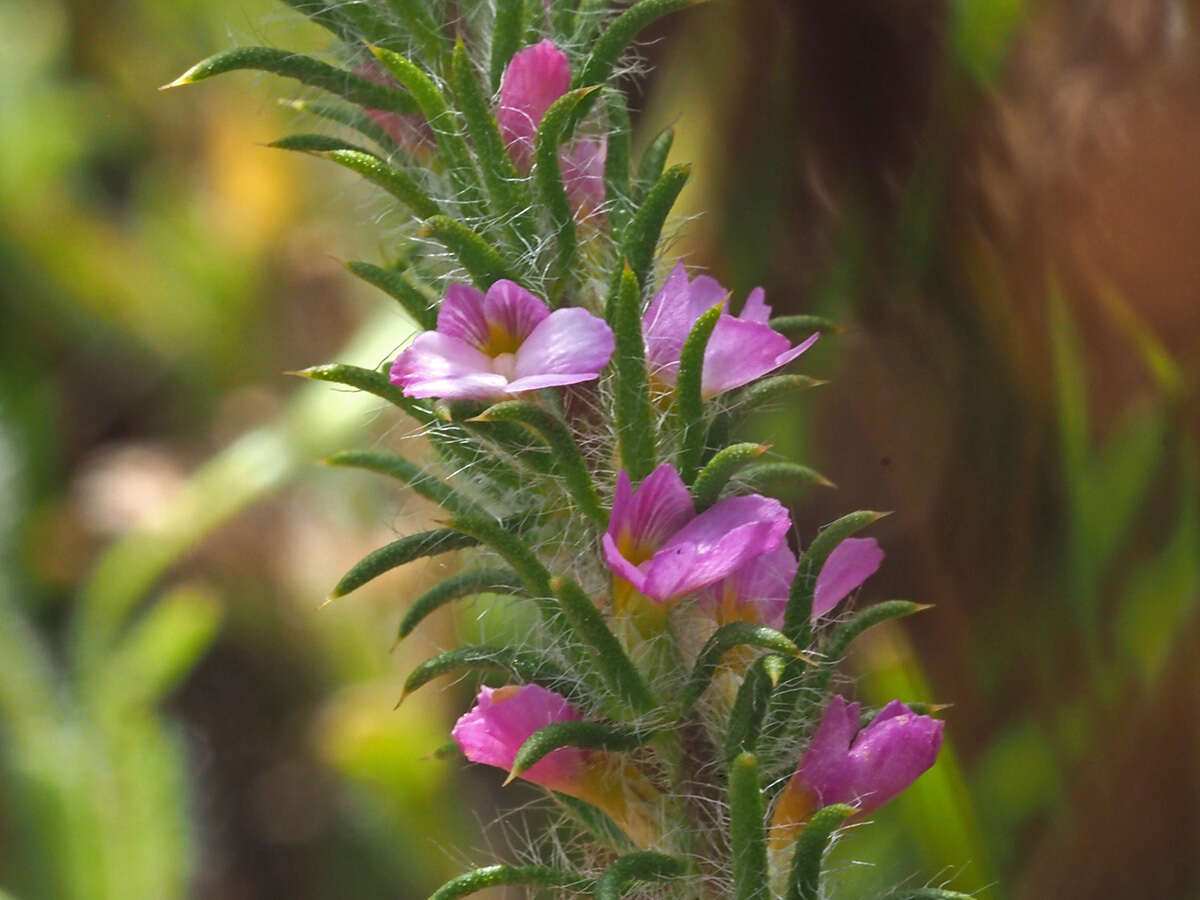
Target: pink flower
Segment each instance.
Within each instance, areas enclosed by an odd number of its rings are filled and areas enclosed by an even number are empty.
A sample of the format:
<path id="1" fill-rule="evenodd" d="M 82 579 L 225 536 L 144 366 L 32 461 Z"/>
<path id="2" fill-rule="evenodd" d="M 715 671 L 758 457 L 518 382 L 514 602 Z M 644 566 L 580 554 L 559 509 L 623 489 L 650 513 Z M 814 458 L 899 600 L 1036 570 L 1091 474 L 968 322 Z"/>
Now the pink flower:
<path id="1" fill-rule="evenodd" d="M 610 360 L 615 342 L 608 324 L 579 307 L 550 311 L 544 302 L 513 282 L 499 279 L 484 293 L 464 284 L 450 286 L 439 310 L 436 330 L 424 332 L 398 356 L 391 370 L 391 379 L 407 396 L 455 399 L 499 400 L 527 391 L 594 380 Z"/>
<path id="2" fill-rule="evenodd" d="M 778 501 L 758 495 L 726 498 L 697 516 L 689 492 L 674 468 L 662 463 L 634 492 L 626 472 L 619 473 L 609 526 L 602 540 L 606 561 L 613 573 L 641 594 L 659 605 L 714 584 L 755 558 L 774 552 L 784 541 L 791 522 L 787 512 Z"/>
<path id="3" fill-rule="evenodd" d="M 860 813 L 871 813 L 899 794 L 935 763 L 943 738 L 943 722 L 917 714 L 896 699 L 885 706 L 865 728 L 859 729 L 860 713 L 859 703 L 848 704 L 841 696 L 834 696 L 811 742 L 778 804 L 773 819 L 774 824 L 786 829 L 803 821 L 815 810 L 834 803 L 858 804 Z"/>
<path id="4" fill-rule="evenodd" d="M 659 829 L 661 793 L 630 763 L 612 754 L 565 747 L 553 750 L 519 776 L 554 791 L 581 799 L 602 810 L 640 846 L 649 846 L 655 842 Z M 511 771 L 517 751 L 535 731 L 553 723 L 580 720 L 580 713 L 566 699 L 554 692 L 535 685 L 512 685 L 494 689 L 482 686 L 475 707 L 458 719 L 451 736 L 469 760 Z"/>
<path id="5" fill-rule="evenodd" d="M 820 335 L 814 334 L 793 348 L 788 339 L 769 327 L 770 310 L 761 287 L 750 292 L 740 316 L 722 314 L 709 340 L 703 364 L 701 393 L 706 400 L 748 383 L 792 361 L 813 345 Z M 682 348 L 695 322 L 711 307 L 727 300 L 730 292 L 709 276 L 699 276 L 690 282 L 682 263 L 678 263 L 647 309 L 643 321 L 647 365 L 652 378 L 673 387 L 677 380 Z"/>
<path id="6" fill-rule="evenodd" d="M 697 597 L 699 605 L 721 624 L 737 621 L 753 621 L 778 629 L 782 629 L 792 582 L 798 569 L 798 560 L 785 543 L 770 553 L 757 557 L 719 582 L 703 590 Z M 815 621 L 826 614 L 877 570 L 884 556 L 875 539 L 852 539 L 844 541 L 829 555 L 818 576 L 814 593 L 811 621 Z"/>
<path id="7" fill-rule="evenodd" d="M 541 728 L 556 722 L 580 720 L 580 714 L 566 699 L 556 693 L 536 685 L 499 687 L 499 689 L 481 687 L 475 707 L 458 719 L 451 735 L 469 760 L 511 771 L 515 755 L 527 738 Z M 551 752 L 521 775 L 525 779 L 560 792 L 575 795 L 587 760 L 585 751 L 572 748 L 561 748 Z"/>
<path id="8" fill-rule="evenodd" d="M 567 56 L 551 41 L 547 39 L 514 54 L 502 78 L 496 119 L 510 156 L 519 171 L 527 173 L 534 165 L 537 131 L 546 112 L 570 88 L 571 72 Z M 566 191 L 572 208 L 578 217 L 594 212 L 602 206 L 605 196 L 603 178 L 607 144 L 602 140 L 579 139 L 559 153 L 559 163 Z"/>

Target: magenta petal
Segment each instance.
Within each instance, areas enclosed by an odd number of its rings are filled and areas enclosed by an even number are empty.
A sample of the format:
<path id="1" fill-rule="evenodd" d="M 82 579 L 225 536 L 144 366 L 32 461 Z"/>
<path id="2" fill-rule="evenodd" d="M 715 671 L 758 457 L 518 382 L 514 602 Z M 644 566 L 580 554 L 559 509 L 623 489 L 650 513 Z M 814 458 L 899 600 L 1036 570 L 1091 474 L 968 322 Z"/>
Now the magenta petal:
<path id="1" fill-rule="evenodd" d="M 847 756 L 860 722 L 860 707 L 858 703 L 847 704 L 843 697 L 835 695 L 831 700 L 815 733 L 796 771 L 796 778 L 806 784 L 817 797 L 821 805 L 853 800 L 853 777 L 846 764 Z"/>
<path id="2" fill-rule="evenodd" d="M 511 382 L 506 386 L 505 391 L 510 394 L 517 394 L 552 387 L 569 385 L 594 380 L 599 377 L 599 372 L 585 372 L 581 373 L 571 373 L 536 375 L 517 379 Z"/>
<path id="3" fill-rule="evenodd" d="M 581 218 L 601 208 L 605 200 L 604 174 L 606 155 L 606 142 L 586 139 L 580 139 L 560 153 L 560 168 L 569 202 L 575 217 Z"/>
<path id="4" fill-rule="evenodd" d="M 447 289 L 437 316 L 437 332 L 462 341 L 483 352 L 489 345 L 489 330 L 484 308 L 484 294 L 471 286 L 463 284 L 452 284 Z"/>
<path id="5" fill-rule="evenodd" d="M 661 602 L 711 585 L 738 569 L 752 558 L 773 551 L 784 539 L 790 524 L 788 513 L 778 501 L 758 495 L 726 498 L 693 519 L 670 538 L 655 554 L 646 571 L 645 595 Z"/>
<path id="6" fill-rule="evenodd" d="M 694 505 L 689 491 L 675 469 L 667 462 L 658 466 L 625 501 L 622 497 L 623 489 L 628 492 L 629 476 L 623 471 L 619 473 L 617 492 L 607 532 L 617 537 L 626 528 L 636 543 L 657 549 L 695 517 Z"/>
<path id="7" fill-rule="evenodd" d="M 543 301 L 521 286 L 507 279 L 499 279 L 489 288 L 482 304 L 483 312 L 491 336 L 502 335 L 511 337 L 518 344 L 525 340 L 551 313 Z M 440 318 L 438 330 L 442 330 Z"/>
<path id="8" fill-rule="evenodd" d="M 393 383 L 401 387 L 407 396 L 418 397 L 438 396 L 487 399 L 507 382 L 502 376 L 492 374 L 490 358 L 462 340 L 435 332 L 423 332 L 414 340 L 413 344 L 398 356 L 391 369 L 390 376 Z M 432 383 L 451 387 L 452 393 L 438 393 L 428 386 Z M 490 387 L 492 394 L 485 392 Z"/>
<path id="9" fill-rule="evenodd" d="M 755 322 L 766 325 L 770 321 L 771 307 L 765 303 L 765 293 L 762 287 L 756 287 L 749 294 L 741 312 L 739 313 L 738 318 L 744 321 Z"/>
<path id="10" fill-rule="evenodd" d="M 697 597 L 697 603 L 715 618 L 722 603 L 731 602 L 743 611 L 741 618 L 763 624 L 776 629 L 782 628 L 791 586 L 798 568 L 797 557 L 784 541 L 773 551 L 754 558 L 723 580 L 702 591 Z"/>
<path id="11" fill-rule="evenodd" d="M 514 55 L 503 76 L 496 118 L 502 136 L 516 165 L 526 172 L 532 165 L 536 130 L 549 107 L 569 89 L 571 73 L 568 58 L 553 42 L 547 39 Z"/>
<path id="12" fill-rule="evenodd" d="M 605 533 L 602 537 L 602 547 L 606 562 L 614 575 L 627 581 L 639 592 L 643 592 L 646 579 L 644 572 L 637 566 L 624 557 L 619 548 L 616 541 L 611 534 Z"/>
<path id="13" fill-rule="evenodd" d="M 689 300 L 689 279 L 682 263 L 678 261 L 661 288 L 652 300 L 643 317 L 643 329 L 646 351 L 646 364 L 651 375 L 664 383 L 674 384 L 677 376 L 680 354 L 689 332 L 699 314 L 691 315 Z"/>
<path id="14" fill-rule="evenodd" d="M 702 396 L 710 398 L 746 384 L 774 370 L 804 352 L 810 344 L 804 344 L 792 349 L 788 339 L 766 325 L 724 315 L 717 322 L 706 351 L 702 375 Z"/>
<path id="15" fill-rule="evenodd" d="M 527 738 L 540 728 L 556 722 L 580 720 L 580 715 L 565 698 L 536 684 L 493 689 L 485 686 L 481 688 L 474 708 L 458 719 L 451 735 L 469 760 L 510 770 L 516 753 Z M 578 779 L 583 763 L 583 751 L 563 747 L 552 752 L 526 771 L 521 777 L 554 789 L 560 789 Z"/>
<path id="16" fill-rule="evenodd" d="M 885 555 L 874 538 L 849 538 L 837 546 L 827 559 L 818 576 L 814 593 L 812 616 L 814 620 L 828 613 L 844 598 L 878 570 Z"/>
<path id="17" fill-rule="evenodd" d="M 943 738 L 944 723 L 926 716 L 916 715 L 902 705 L 901 713 L 882 719 L 876 717 L 856 738 L 847 759 L 847 767 L 852 773 L 851 796 L 861 802 L 861 810 L 866 813 L 877 809 L 904 790 L 935 763 Z"/>
<path id="18" fill-rule="evenodd" d="M 555 310 L 533 329 L 517 352 L 515 374 L 518 379 L 539 375 L 582 373 L 598 373 L 608 364 L 614 349 L 613 332 L 603 320 L 578 307 Z"/>

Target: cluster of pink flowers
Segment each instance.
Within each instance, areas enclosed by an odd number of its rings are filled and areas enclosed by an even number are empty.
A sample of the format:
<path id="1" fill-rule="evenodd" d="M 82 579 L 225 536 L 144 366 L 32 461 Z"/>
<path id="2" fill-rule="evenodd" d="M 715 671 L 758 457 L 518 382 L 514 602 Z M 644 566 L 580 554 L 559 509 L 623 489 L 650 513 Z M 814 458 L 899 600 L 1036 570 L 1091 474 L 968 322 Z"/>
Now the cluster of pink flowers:
<path id="1" fill-rule="evenodd" d="M 612 574 L 615 611 L 652 610 L 660 616 L 689 597 L 719 625 L 748 620 L 780 629 L 798 561 L 787 540 L 793 524 L 779 501 L 756 494 L 728 497 L 697 514 L 690 492 L 675 468 L 664 462 L 635 488 L 625 470 L 618 474 L 601 552 Z M 579 307 L 555 309 L 515 282 L 500 280 L 484 292 L 462 284 L 450 287 L 440 308 L 435 330 L 422 333 L 395 359 L 390 378 L 409 397 L 495 401 L 546 388 L 584 383 L 600 378 L 615 350 L 612 330 L 602 319 Z M 941 739 L 941 724 L 894 701 L 859 731 L 859 707 L 835 696 L 775 812 L 776 825 L 801 822 L 815 807 L 834 802 L 856 802 L 864 812 L 879 807 L 933 764 Z M 459 720 L 452 734 L 468 759 L 511 771 L 516 751 L 533 732 L 550 723 L 580 719 L 580 713 L 565 698 L 540 686 L 483 687 L 474 708 Z M 769 326 L 770 311 L 760 287 L 749 294 L 739 315 L 720 313 L 703 360 L 701 394 L 706 400 L 747 384 L 796 359 L 818 339 L 816 334 L 795 346 Z M 570 70 L 566 55 L 548 40 L 518 52 L 506 68 L 496 118 L 514 164 L 524 174 L 531 168 L 537 129 L 548 108 L 569 89 Z M 710 276 L 690 277 L 677 263 L 645 311 L 642 326 L 649 378 L 666 391 L 676 386 L 684 343 L 700 315 L 728 301 L 729 292 Z M 521 776 L 558 792 L 583 798 L 607 810 L 630 830 L 637 830 L 621 796 L 611 790 L 613 765 L 605 754 L 565 748 L 550 753 Z M 884 555 L 875 539 L 848 539 L 831 554 L 817 577 L 812 609 L 813 621 L 826 616 L 880 567 Z M 601 208 L 604 144 L 580 138 L 562 152 L 560 163 L 575 211 Z"/>

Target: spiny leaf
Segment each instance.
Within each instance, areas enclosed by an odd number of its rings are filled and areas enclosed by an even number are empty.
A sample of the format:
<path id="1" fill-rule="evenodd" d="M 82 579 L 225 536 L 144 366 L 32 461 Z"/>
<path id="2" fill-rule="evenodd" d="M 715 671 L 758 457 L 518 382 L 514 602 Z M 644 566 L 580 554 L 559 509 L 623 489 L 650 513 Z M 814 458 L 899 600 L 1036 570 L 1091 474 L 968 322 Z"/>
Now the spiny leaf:
<path id="1" fill-rule="evenodd" d="M 399 302 L 407 314 L 424 330 L 436 329 L 437 310 L 425 295 L 416 287 L 406 280 L 402 272 L 396 269 L 386 269 L 363 261 L 352 261 L 346 264 L 349 271 L 361 279 L 385 292 Z"/>
<path id="2" fill-rule="evenodd" d="M 833 321 L 822 317 L 810 315 L 790 315 L 771 318 L 769 322 L 771 328 L 793 339 L 806 339 L 815 332 L 823 335 L 840 333 L 844 330 Z"/>
<path id="3" fill-rule="evenodd" d="M 435 678 L 446 674 L 465 670 L 499 672 L 519 681 L 561 691 L 569 680 L 566 674 L 556 663 L 533 651 L 519 651 L 508 647 L 481 645 L 474 645 L 452 649 L 426 660 L 410 673 L 404 684 L 403 693 L 406 697 Z"/>
<path id="4" fill-rule="evenodd" d="M 486 544 L 499 553 L 520 577 L 529 593 L 542 604 L 543 611 L 549 620 L 558 621 L 557 610 L 550 601 L 550 575 L 530 548 L 501 524 L 479 516 L 457 516 L 452 523 L 453 528 Z"/>
<path id="5" fill-rule="evenodd" d="M 628 727 L 588 721 L 564 721 L 549 724 L 532 733 L 523 743 L 515 755 L 511 771 L 505 783 L 509 783 L 529 769 L 548 754 L 563 747 L 608 751 L 629 751 L 643 745 L 654 736 L 654 732 L 646 729 L 632 729 Z"/>
<path id="6" fill-rule="evenodd" d="M 399 152 L 400 148 L 387 132 L 362 111 L 360 107 L 335 101 L 312 99 L 280 99 L 280 104 L 298 112 L 310 114 L 342 125 L 357 131 L 371 140 L 387 153 Z"/>
<path id="7" fill-rule="evenodd" d="M 642 881 L 656 881 L 661 879 L 681 876 L 687 872 L 687 865 L 685 861 L 649 850 L 625 855 L 611 864 L 596 882 L 594 896 L 596 900 L 620 900 L 626 890 L 632 883 Z"/>
<path id="8" fill-rule="evenodd" d="M 405 638 L 427 617 L 436 610 L 457 599 L 479 593 L 510 593 L 521 588 L 521 579 L 512 570 L 504 568 L 492 568 L 467 571 L 447 579 L 417 598 L 405 613 L 398 630 L 398 640 Z"/>
<path id="9" fill-rule="evenodd" d="M 724 751 L 726 760 L 731 760 L 743 751 L 754 752 L 775 679 L 768 670 L 767 660 L 772 660 L 781 666 L 786 662 L 786 658 L 773 654 L 758 657 L 750 666 L 737 693 L 726 730 Z"/>
<path id="10" fill-rule="evenodd" d="M 631 217 L 631 123 L 626 99 L 620 91 L 612 88 L 605 88 L 604 95 L 607 126 L 607 140 L 604 173 L 606 208 L 613 235 L 618 241 L 622 240 Z M 582 5 L 579 16 L 583 15 Z"/>
<path id="11" fill-rule="evenodd" d="M 401 91 L 377 84 L 308 56 L 275 48 L 261 47 L 241 47 L 219 53 L 194 65 L 170 84 L 164 85 L 164 89 L 193 83 L 230 71 L 251 69 L 268 72 L 328 91 L 360 106 L 408 115 L 417 111 L 417 106 L 412 97 Z"/>
<path id="12" fill-rule="evenodd" d="M 404 537 L 370 553 L 347 572 L 334 588 L 328 599 L 333 600 L 348 594 L 382 574 L 415 560 L 473 546 L 479 541 L 451 529 L 436 529 Z"/>
<path id="13" fill-rule="evenodd" d="M 920 604 L 905 600 L 889 600 L 870 606 L 855 614 L 852 618 L 835 629 L 822 649 L 831 664 L 835 663 L 843 658 L 854 640 L 867 630 L 886 621 L 911 615 L 932 608 L 927 604 Z"/>
<path id="14" fill-rule="evenodd" d="M 624 241 L 624 252 L 630 266 L 638 276 L 640 286 L 645 286 L 649 277 L 657 248 L 666 219 L 680 192 L 690 177 L 691 165 L 677 165 L 670 168 L 656 181 L 636 211 L 628 227 Z"/>
<path id="15" fill-rule="evenodd" d="M 576 80 L 577 86 L 593 85 L 607 80 L 621 54 L 644 28 L 656 20 L 672 12 L 697 5 L 704 0 L 643 0 L 627 9 L 607 26 L 596 41 Z"/>
<path id="16" fill-rule="evenodd" d="M 578 798 L 555 792 L 554 796 L 585 829 L 590 835 L 603 844 L 619 853 L 627 853 L 637 849 L 635 845 L 605 812 Z"/>
<path id="17" fill-rule="evenodd" d="M 787 893 L 787 900 L 819 900 L 821 866 L 826 849 L 833 834 L 855 811 L 853 807 L 843 804 L 832 804 L 815 812 L 797 838 L 793 855 Z"/>
<path id="18" fill-rule="evenodd" d="M 695 503 L 697 512 L 703 511 L 716 502 L 724 486 L 736 471 L 750 461 L 758 458 L 769 449 L 768 445 L 753 443 L 740 443 L 726 447 L 715 455 L 700 472 L 692 486 L 692 496 Z"/>
<path id="19" fill-rule="evenodd" d="M 576 235 L 574 219 L 564 185 L 558 151 L 560 144 L 569 137 L 566 128 L 573 112 L 583 100 L 594 92 L 596 88 L 584 88 L 566 93 L 557 99 L 549 108 L 539 124 L 536 136 L 534 176 L 539 198 L 549 214 L 556 235 L 556 277 L 561 279 L 568 275 L 576 247 Z"/>
<path id="20" fill-rule="evenodd" d="M 446 883 L 430 896 L 429 900 L 455 900 L 489 888 L 507 886 L 548 887 L 563 887 L 579 890 L 587 890 L 593 882 L 579 874 L 550 867 L 533 865 L 521 866 L 495 865 L 478 869 L 460 876 Z"/>
<path id="21" fill-rule="evenodd" d="M 437 240 L 455 255 L 478 287 L 485 291 L 498 280 L 507 279 L 520 282 L 519 278 L 510 269 L 503 256 L 479 234 L 460 222 L 445 216 L 433 216 L 425 222 L 422 233 Z"/>
<path id="22" fill-rule="evenodd" d="M 517 219 L 528 204 L 525 188 L 505 146 L 496 121 L 481 90 L 474 67 L 460 38 L 455 46 L 452 62 L 452 87 L 472 139 L 491 206 L 496 215 L 502 219 L 510 221 Z"/>
<path id="23" fill-rule="evenodd" d="M 587 47 L 592 44 L 610 4 L 609 0 L 580 0 L 575 14 L 574 31 L 570 42 L 572 46 Z"/>
<path id="24" fill-rule="evenodd" d="M 773 490 L 787 484 L 805 486 L 814 484 L 825 487 L 836 487 L 833 483 L 815 470 L 796 463 L 781 461 L 748 465 L 738 476 L 738 481 L 754 491 L 776 496 Z"/>
<path id="25" fill-rule="evenodd" d="M 434 18 L 429 0 L 387 0 L 389 6 L 399 18 L 404 27 L 419 44 L 431 62 L 440 59 L 445 49 L 445 37 Z"/>
<path id="26" fill-rule="evenodd" d="M 739 621 L 722 626 L 710 637 L 699 654 L 680 702 L 681 709 L 686 711 L 698 700 L 710 683 L 724 654 L 736 646 L 753 646 L 794 657 L 801 657 L 801 650 L 780 632 L 767 626 L 751 622 Z"/>
<path id="27" fill-rule="evenodd" d="M 613 308 L 611 324 L 615 341 L 614 365 L 616 370 L 615 422 L 622 464 L 632 479 L 639 480 L 647 476 L 656 465 L 656 441 L 654 415 L 649 395 L 641 317 L 640 291 L 636 277 L 630 268 L 624 267 Z"/>
<path id="28" fill-rule="evenodd" d="M 550 585 L 559 600 L 563 615 L 581 640 L 590 648 L 593 662 L 610 689 L 635 713 L 650 712 L 657 704 L 641 675 L 605 622 L 603 616 L 590 599 L 574 580 L 564 576 L 557 576 L 551 579 Z"/>
<path id="29" fill-rule="evenodd" d="M 388 376 L 376 371 L 346 364 L 328 364 L 309 368 L 292 373 L 309 379 L 341 384 L 370 393 L 398 407 L 423 424 L 429 424 L 435 421 L 433 412 L 419 402 L 405 396 L 400 388 L 392 384 Z"/>
<path id="30" fill-rule="evenodd" d="M 711 431 L 710 442 L 721 443 L 720 435 L 730 432 L 744 417 L 759 408 L 782 399 L 793 394 L 829 383 L 806 376 L 786 374 L 763 379 L 729 395 L 726 401 L 726 410 L 714 421 Z"/>
<path id="31" fill-rule="evenodd" d="M 270 146 L 280 149 L 294 150 L 311 153 L 332 161 L 356 173 L 399 199 L 419 218 L 425 219 L 438 214 L 439 208 L 436 202 L 409 176 L 374 154 L 337 139 L 319 135 L 296 135 L 273 142 Z"/>
<path id="32" fill-rule="evenodd" d="M 886 516 L 886 512 L 858 511 L 844 516 L 823 528 L 806 551 L 801 556 L 798 569 L 792 584 L 785 616 L 784 633 L 799 643 L 806 643 L 809 635 L 814 593 L 817 579 L 821 570 L 831 553 L 848 537 Z"/>
<path id="33" fill-rule="evenodd" d="M 734 882 L 734 900 L 768 900 L 770 895 L 763 799 L 759 782 L 757 758 L 751 753 L 742 753 L 731 762 L 729 780 L 730 829 L 730 845 Z"/>
<path id="34" fill-rule="evenodd" d="M 395 478 L 405 483 L 418 493 L 449 511 L 467 513 L 478 510 L 476 505 L 461 495 L 430 472 L 400 455 L 376 451 L 353 450 L 337 452 L 325 461 L 332 466 L 364 469 Z"/>
<path id="35" fill-rule="evenodd" d="M 675 392 L 675 413 L 679 438 L 677 465 L 681 479 L 690 484 L 696 476 L 704 446 L 704 403 L 702 397 L 702 379 L 704 358 L 710 337 L 723 311 L 724 301 L 714 305 L 695 322 L 682 348 Z"/>
<path id="36" fill-rule="evenodd" d="M 412 62 L 399 54 L 381 47 L 373 46 L 371 51 L 388 72 L 408 90 L 434 132 L 442 159 L 465 208 L 479 215 L 483 211 L 478 207 L 478 178 L 472 158 L 459 126 L 457 116 L 450 108 L 444 96 L 433 79 Z"/>
<path id="37" fill-rule="evenodd" d="M 525 30 L 525 0 L 497 0 L 493 29 L 489 68 L 492 92 L 499 90 L 504 72 L 509 62 L 518 49 Z"/>
<path id="38" fill-rule="evenodd" d="M 637 181 L 634 187 L 633 198 L 636 204 L 640 205 L 648 192 L 661 177 L 666 166 L 666 161 L 674 142 L 675 132 L 673 127 L 668 127 L 659 133 L 644 150 L 638 165 Z"/>
<path id="39" fill-rule="evenodd" d="M 474 420 L 486 422 L 509 421 L 517 422 L 537 432 L 551 449 L 557 469 L 563 476 L 569 492 L 580 508 L 599 527 L 607 525 L 607 517 L 603 509 L 583 456 L 567 425 L 545 409 L 522 401 L 506 401 L 491 406 Z"/>

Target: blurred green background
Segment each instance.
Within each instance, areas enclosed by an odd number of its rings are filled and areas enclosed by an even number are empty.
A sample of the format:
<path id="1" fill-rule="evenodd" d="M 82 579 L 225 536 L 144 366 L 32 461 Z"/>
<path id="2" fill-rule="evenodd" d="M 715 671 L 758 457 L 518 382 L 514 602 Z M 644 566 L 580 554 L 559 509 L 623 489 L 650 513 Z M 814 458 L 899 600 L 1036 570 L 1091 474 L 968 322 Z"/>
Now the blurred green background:
<path id="1" fill-rule="evenodd" d="M 990 898 L 1200 898 L 1200 481 L 1198 474 L 1200 326 L 1200 5 L 1169 0 L 721 1 L 663 23 L 645 52 L 660 68 L 636 93 L 644 137 L 674 123 L 674 160 L 698 163 L 681 211 L 699 214 L 676 247 L 741 293 L 761 282 L 777 311 L 828 314 L 847 328 L 805 357 L 807 372 L 834 381 L 796 408 L 758 418 L 753 433 L 823 469 L 841 488 L 795 498 L 801 535 L 853 507 L 896 509 L 878 531 L 890 557 L 869 592 L 933 602 L 938 609 L 866 641 L 853 660 L 865 697 L 946 701 L 949 741 L 937 768 L 838 847 L 839 896 L 859 897 L 888 884 L 943 883 Z M 419 693 L 393 712 L 401 678 L 414 662 L 476 624 L 471 607 L 391 649 L 404 600 L 454 560 L 417 563 L 319 611 L 330 584 L 361 555 L 431 515 L 415 498 L 381 493 L 368 478 L 314 464 L 331 450 L 385 440 L 422 452 L 402 423 L 359 396 L 290 379 L 281 373 L 331 359 L 374 366 L 411 331 L 392 303 L 353 283 L 340 261 L 382 253 L 372 193 L 320 163 L 264 148 L 296 120 L 275 98 L 297 96 L 291 84 L 243 74 L 167 94 L 155 90 L 202 56 L 245 42 L 320 51 L 325 35 L 269 0 L 6 0 L 0 7 L 0 873 L 0 892 L 19 898 L 421 897 L 463 865 L 505 854 L 506 831 L 491 828 L 500 779 L 431 757 L 468 698 L 468 685 Z"/>

